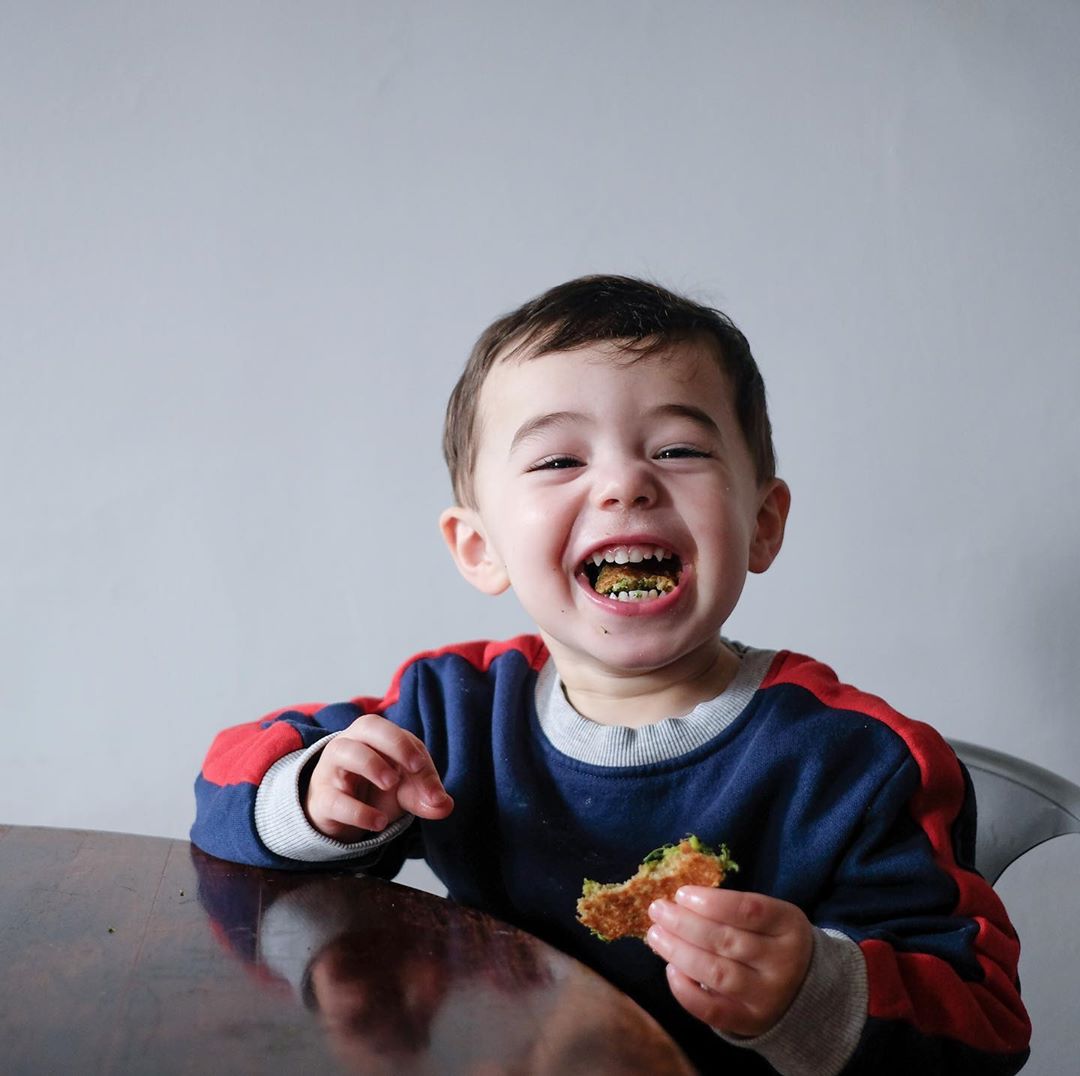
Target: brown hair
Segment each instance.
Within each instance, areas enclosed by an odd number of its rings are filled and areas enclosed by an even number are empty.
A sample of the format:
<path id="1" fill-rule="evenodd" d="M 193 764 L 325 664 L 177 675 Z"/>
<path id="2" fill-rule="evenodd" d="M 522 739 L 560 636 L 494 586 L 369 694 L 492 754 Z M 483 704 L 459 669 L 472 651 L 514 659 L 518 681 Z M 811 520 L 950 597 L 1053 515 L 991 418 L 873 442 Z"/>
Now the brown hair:
<path id="1" fill-rule="evenodd" d="M 775 476 L 775 458 L 763 380 L 745 336 L 723 312 L 699 304 L 650 282 L 622 276 L 595 275 L 582 277 L 557 286 L 495 321 L 479 338 L 449 399 L 443 441 L 444 453 L 458 504 L 473 505 L 472 479 L 478 444 L 477 413 L 480 390 L 493 364 L 513 356 L 530 359 L 554 352 L 571 350 L 601 341 L 613 341 L 634 361 L 676 343 L 699 341 L 707 344 L 733 385 L 735 412 L 751 454 L 759 482 Z"/>

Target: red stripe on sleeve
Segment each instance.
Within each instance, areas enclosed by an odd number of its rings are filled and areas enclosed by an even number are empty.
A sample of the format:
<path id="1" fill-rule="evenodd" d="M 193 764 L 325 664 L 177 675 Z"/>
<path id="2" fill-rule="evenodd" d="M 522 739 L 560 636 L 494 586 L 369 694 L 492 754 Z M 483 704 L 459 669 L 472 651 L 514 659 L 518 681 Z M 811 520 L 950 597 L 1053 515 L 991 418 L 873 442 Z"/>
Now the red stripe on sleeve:
<path id="1" fill-rule="evenodd" d="M 784 652 L 778 655 L 762 683 L 763 688 L 783 684 L 801 686 L 830 708 L 855 711 L 881 721 L 903 739 L 921 772 L 921 783 L 910 804 L 911 816 L 928 836 L 936 865 L 953 879 L 959 892 L 954 915 L 975 921 L 978 928 L 974 941 L 975 957 L 985 976 L 983 983 L 965 982 L 947 961 L 929 954 L 899 953 L 883 941 L 872 940 L 861 943 L 868 970 L 870 1017 L 908 1021 L 926 1034 L 950 1037 L 977 1049 L 1011 1053 L 1025 1049 L 1030 1039 L 1031 1024 L 1014 985 L 1020 945 L 997 893 L 977 874 L 960 868 L 956 863 L 950 834 L 963 802 L 964 782 L 956 755 L 938 733 L 929 726 L 904 717 L 879 698 L 839 682 L 831 668 L 804 656 Z"/>
<path id="2" fill-rule="evenodd" d="M 1030 1021 L 1021 1004 L 1012 982 L 1000 966 L 980 952 L 978 959 L 987 976 L 982 983 L 962 981 L 946 961 L 926 954 L 898 953 L 882 940 L 868 940 L 859 944 L 866 960 L 870 996 L 868 1016 L 889 1020 L 900 1020 L 913 1025 L 924 1035 L 948 1037 L 980 1050 L 1007 1054 L 1020 1052 L 1028 1046 L 1031 1030 Z M 988 925 L 984 920 L 980 925 L 979 941 L 984 941 Z M 1000 937 L 1000 930 L 990 925 L 989 930 Z"/>
<path id="3" fill-rule="evenodd" d="M 242 783 L 259 784 L 272 764 L 285 755 L 304 746 L 299 733 L 287 723 L 276 720 L 285 713 L 300 713 L 310 717 L 323 707 L 322 702 L 284 708 L 267 715 L 257 722 L 243 724 L 224 730 L 215 738 L 203 766 L 203 776 L 209 781 L 220 786 Z M 367 713 L 383 713 L 399 699 L 401 678 L 416 661 L 450 655 L 459 656 L 480 671 L 486 671 L 496 659 L 510 652 L 522 653 L 531 669 L 538 670 L 547 661 L 548 653 L 541 639 L 534 635 L 522 635 L 503 642 L 481 641 L 448 646 L 416 655 L 398 669 L 385 697 L 358 696 L 349 701 Z"/>
<path id="4" fill-rule="evenodd" d="M 304 706 L 278 711 L 260 721 L 235 726 L 224 730 L 215 737 L 203 766 L 203 776 L 209 781 L 219 786 L 244 783 L 258 785 L 271 765 L 283 756 L 301 748 L 302 744 L 299 732 L 286 722 L 273 720 L 282 713 L 299 711 L 310 715 L 320 706 Z M 266 722 L 273 722 L 265 727 Z"/>

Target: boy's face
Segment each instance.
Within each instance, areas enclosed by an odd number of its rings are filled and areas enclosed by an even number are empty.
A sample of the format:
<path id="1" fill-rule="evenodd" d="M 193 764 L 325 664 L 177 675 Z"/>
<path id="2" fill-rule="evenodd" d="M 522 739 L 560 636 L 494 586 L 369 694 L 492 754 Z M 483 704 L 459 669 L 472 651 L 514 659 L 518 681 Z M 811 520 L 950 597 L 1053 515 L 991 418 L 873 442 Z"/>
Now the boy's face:
<path id="1" fill-rule="evenodd" d="M 494 594 L 510 585 L 540 630 L 557 661 L 581 661 L 615 673 L 651 672 L 715 647 L 720 630 L 737 603 L 748 571 L 765 571 L 780 548 L 788 503 L 787 488 L 778 479 L 759 484 L 733 406 L 727 377 L 701 345 L 678 345 L 632 363 L 609 344 L 599 343 L 583 349 L 497 363 L 487 377 L 480 396 L 478 453 L 474 475 L 477 509 L 450 509 L 443 517 L 444 533 L 462 573 L 481 589 Z M 621 598 L 597 592 L 610 584 L 597 574 L 609 560 L 615 562 L 605 575 L 628 573 Z"/>

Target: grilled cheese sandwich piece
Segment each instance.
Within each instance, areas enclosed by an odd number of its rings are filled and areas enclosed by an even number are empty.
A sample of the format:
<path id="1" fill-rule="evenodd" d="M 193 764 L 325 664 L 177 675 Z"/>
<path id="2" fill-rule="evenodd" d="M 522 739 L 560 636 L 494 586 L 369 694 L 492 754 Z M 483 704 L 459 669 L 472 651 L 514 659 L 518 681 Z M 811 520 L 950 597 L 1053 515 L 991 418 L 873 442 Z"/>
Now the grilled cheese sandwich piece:
<path id="1" fill-rule="evenodd" d="M 724 845 L 715 853 L 692 834 L 678 843 L 657 849 L 647 856 L 633 877 L 622 883 L 601 883 L 586 879 L 577 906 L 578 920 L 602 940 L 609 941 L 624 937 L 644 938 L 652 922 L 648 914 L 649 905 L 656 899 L 671 899 L 682 885 L 720 886 L 727 874 L 738 869 Z"/>

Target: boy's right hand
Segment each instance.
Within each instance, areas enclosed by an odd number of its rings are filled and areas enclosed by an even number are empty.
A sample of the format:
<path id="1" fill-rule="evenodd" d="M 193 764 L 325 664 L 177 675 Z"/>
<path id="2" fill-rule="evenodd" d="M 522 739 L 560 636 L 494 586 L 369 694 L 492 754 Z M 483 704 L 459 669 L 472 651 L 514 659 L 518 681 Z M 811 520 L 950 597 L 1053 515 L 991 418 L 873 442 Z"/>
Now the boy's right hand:
<path id="1" fill-rule="evenodd" d="M 379 715 L 364 714 L 324 747 L 311 775 L 304 799 L 304 810 L 311 824 L 324 835 L 350 844 L 368 838 L 408 812 L 433 821 L 447 817 L 453 809 L 453 800 L 444 789 L 428 750 L 418 738 Z"/>

